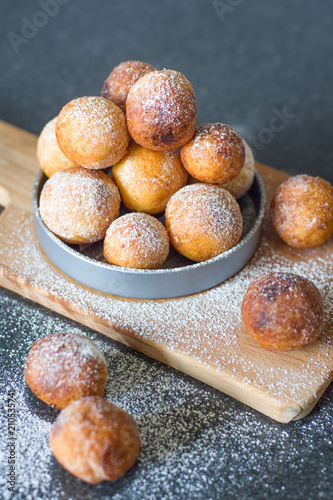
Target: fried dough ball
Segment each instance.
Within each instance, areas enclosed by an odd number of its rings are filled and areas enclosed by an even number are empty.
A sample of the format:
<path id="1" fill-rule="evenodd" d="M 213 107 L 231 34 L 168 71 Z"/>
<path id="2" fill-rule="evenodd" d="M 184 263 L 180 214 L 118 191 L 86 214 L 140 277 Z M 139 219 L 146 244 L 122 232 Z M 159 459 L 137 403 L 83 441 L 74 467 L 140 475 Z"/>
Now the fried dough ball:
<path id="1" fill-rule="evenodd" d="M 49 442 L 53 455 L 62 466 L 73 475 L 90 484 L 97 484 L 103 481 L 113 481 L 124 475 L 135 463 L 141 451 L 140 435 L 134 419 L 124 410 L 97 396 L 86 396 L 72 403 L 61 412 L 51 427 Z"/>
<path id="2" fill-rule="evenodd" d="M 47 334 L 33 343 L 28 355 L 25 368 L 25 376 L 26 382 L 34 394 L 48 405 L 52 405 L 59 409 L 65 408 L 70 403 L 84 396 L 91 395 L 103 396 L 104 388 L 107 378 L 107 368 L 103 354 L 93 342 L 86 336 L 70 333 Z"/>
<path id="3" fill-rule="evenodd" d="M 126 104 L 126 111 L 127 123 L 131 137 L 139 144 L 147 148 L 158 151 L 168 150 L 177 148 L 188 142 L 194 134 L 196 123 L 196 99 L 192 86 L 182 73 L 172 70 L 156 71 L 149 73 L 138 80 L 129 91 Z"/>
<path id="4" fill-rule="evenodd" d="M 188 175 L 181 163 L 178 151 L 153 151 L 143 147 L 131 141 L 127 154 L 112 169 L 112 177 L 119 189 L 123 203 L 129 210 L 143 212 L 150 214 L 157 214 L 165 210 L 166 205 L 169 199 L 175 192 L 186 184 Z"/>
<path id="5" fill-rule="evenodd" d="M 228 183 L 217 184 L 231 193 L 236 199 L 238 199 L 245 195 L 250 188 L 253 182 L 255 173 L 255 162 L 252 150 L 248 144 L 243 140 L 244 145 L 245 149 L 245 158 L 244 165 L 238 175 Z M 196 179 L 191 175 L 188 182 L 191 184 L 202 182 Z"/>
<path id="6" fill-rule="evenodd" d="M 101 91 L 101 96 L 111 100 L 125 113 L 126 111 L 126 102 L 128 93 L 133 84 L 140 78 L 150 72 L 155 71 L 155 68 L 151 65 L 145 62 L 139 61 L 125 61 L 116 66 L 105 81 Z"/>
<path id="7" fill-rule="evenodd" d="M 45 225 L 57 236 L 64 241 L 72 244 L 93 243 L 104 238 L 107 229 L 113 220 L 119 216 L 120 202 L 120 196 L 117 186 L 106 174 L 100 171 L 93 171 L 80 167 L 72 167 L 72 168 L 60 171 L 47 180 L 42 190 L 40 198 L 40 215 Z"/>
<path id="8" fill-rule="evenodd" d="M 104 256 L 109 264 L 125 267 L 141 269 L 158 269 L 165 261 L 169 252 L 169 239 L 167 231 L 161 222 L 154 217 L 144 213 L 132 212 L 116 219 L 110 226 L 107 231 L 104 243 Z"/>
<path id="9" fill-rule="evenodd" d="M 314 177 L 303 174 L 291 177 L 281 184 L 276 191 L 271 203 L 270 212 L 271 221 L 279 236 L 287 243 L 292 246 L 302 248 L 309 248 L 323 244 L 333 234 L 333 186 L 327 181 L 319 177 Z"/>
<path id="10" fill-rule="evenodd" d="M 111 101 L 102 97 L 94 96 L 85 96 L 74 99 L 65 105 L 59 113 L 56 125 L 56 135 L 59 146 L 63 153 L 72 161 L 81 166 L 91 169 L 101 169 L 109 167 L 113 165 L 123 157 L 127 150 L 129 139 L 125 116 L 119 107 Z"/>
<path id="11" fill-rule="evenodd" d="M 219 184 L 229 182 L 238 175 L 244 165 L 245 155 L 245 150 L 243 140 L 233 128 L 227 125 L 220 123 L 208 123 L 197 127 L 194 135 L 190 141 L 181 148 L 181 160 L 186 170 L 195 178 L 202 182 Z"/>
<path id="12" fill-rule="evenodd" d="M 67 158 L 60 149 L 56 137 L 56 127 L 57 117 L 55 117 L 45 125 L 37 141 L 37 157 L 40 165 L 46 176 L 50 177 L 55 173 L 61 170 L 75 166 L 77 165 L 68 158 Z"/>
<path id="13" fill-rule="evenodd" d="M 322 298 L 317 288 L 312 282 L 305 278 L 289 272 L 269 272 L 261 275 L 252 281 L 245 294 L 241 308 L 243 323 L 246 330 L 259 345 L 268 350 L 289 350 L 301 347 L 311 343 L 317 339 L 322 332 L 324 319 L 324 310 Z"/>
<path id="14" fill-rule="evenodd" d="M 209 184 L 198 183 L 186 186 L 173 195 L 167 205 L 165 213 L 165 221 L 171 243 L 178 252 L 188 258 L 195 261 L 204 261 L 214 257 L 233 247 L 241 238 L 243 225 L 241 212 L 238 203 L 232 195 L 222 188 Z"/>

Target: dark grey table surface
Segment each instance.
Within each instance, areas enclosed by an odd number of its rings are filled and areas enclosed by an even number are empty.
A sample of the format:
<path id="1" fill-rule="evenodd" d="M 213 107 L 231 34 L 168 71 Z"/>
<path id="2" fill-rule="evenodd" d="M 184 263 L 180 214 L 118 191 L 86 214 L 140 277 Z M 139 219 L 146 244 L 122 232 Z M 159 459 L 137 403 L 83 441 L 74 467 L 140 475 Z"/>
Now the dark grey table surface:
<path id="1" fill-rule="evenodd" d="M 312 413 L 303 420 L 286 425 L 277 423 L 221 393 L 10 292 L 0 289 L 1 405 L 0 498 L 28 499 L 226 499 L 333 498 L 332 445 L 333 387 L 329 387 Z M 0 26 L 1 38 L 0 119 L 36 133 L 74 96 L 99 94 L 103 82 L 113 67 L 121 61 L 135 59 L 147 61 L 159 69 L 170 68 L 183 72 L 194 86 L 198 103 L 198 123 L 221 121 L 234 126 L 252 146 L 258 160 L 293 174 L 304 173 L 321 176 L 333 183 L 333 105 L 332 88 L 333 66 L 333 3 L 328 0 L 279 0 L 160 1 L 44 0 L 34 1 L 2 0 L 0 4 Z M 57 331 L 83 332 L 95 340 L 107 357 L 109 373 L 106 397 L 129 411 L 138 421 L 144 449 L 136 466 L 118 482 L 90 486 L 72 477 L 52 458 L 48 445 L 48 432 L 57 412 L 36 399 L 25 386 L 23 374 L 25 358 L 32 342 L 47 333 Z M 8 491 L 8 400 L 11 396 L 16 403 L 16 477 L 15 492 Z"/>

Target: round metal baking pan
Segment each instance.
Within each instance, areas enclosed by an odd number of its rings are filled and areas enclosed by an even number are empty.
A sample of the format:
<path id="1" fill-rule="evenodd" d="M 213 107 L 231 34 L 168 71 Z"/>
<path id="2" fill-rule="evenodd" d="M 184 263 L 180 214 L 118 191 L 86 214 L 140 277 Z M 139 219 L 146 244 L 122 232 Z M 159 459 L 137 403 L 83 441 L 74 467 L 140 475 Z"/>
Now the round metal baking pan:
<path id="1" fill-rule="evenodd" d="M 198 263 L 191 261 L 171 250 L 168 260 L 162 268 L 155 270 L 144 270 L 124 268 L 107 264 L 103 259 L 101 242 L 88 246 L 68 245 L 55 236 L 44 224 L 39 213 L 39 200 L 40 194 L 47 177 L 40 171 L 35 182 L 33 192 L 33 209 L 37 236 L 43 250 L 53 264 L 71 278 L 86 286 L 104 293 L 130 298 L 145 299 L 162 299 L 171 298 L 193 294 L 207 289 L 217 285 L 234 275 L 247 263 L 254 253 L 259 243 L 265 208 L 265 191 L 260 176 L 256 172 L 253 184 L 248 193 L 238 200 L 242 213 L 244 225 L 242 238 L 238 244 L 229 250 L 207 261 Z"/>

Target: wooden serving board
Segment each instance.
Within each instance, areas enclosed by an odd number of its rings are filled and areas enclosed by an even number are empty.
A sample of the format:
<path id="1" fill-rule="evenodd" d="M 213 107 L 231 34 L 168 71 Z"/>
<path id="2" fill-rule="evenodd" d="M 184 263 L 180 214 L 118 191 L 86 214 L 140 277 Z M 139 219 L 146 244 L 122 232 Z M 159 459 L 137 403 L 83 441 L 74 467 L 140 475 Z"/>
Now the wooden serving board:
<path id="1" fill-rule="evenodd" d="M 226 393 L 278 421 L 283 422 L 300 419 L 309 413 L 333 378 L 333 238 L 317 249 L 299 250 L 287 246 L 275 235 L 266 213 L 260 246 L 251 261 L 234 277 L 214 288 L 191 296 L 166 300 L 142 300 L 126 299 L 97 292 L 81 285 L 67 277 L 52 264 L 41 250 L 35 234 L 31 201 L 32 187 L 39 168 L 36 158 L 36 136 L 0 121 L 0 203 L 7 207 L 0 218 L 0 285 L 24 296 L 188 374 Z M 255 276 L 267 270 L 286 270 L 298 273 L 314 281 L 323 295 L 326 311 L 325 329 L 320 339 L 310 346 L 285 353 L 266 352 L 254 343 L 242 326 L 240 307 L 246 288 Z M 286 174 L 258 163 L 257 168 L 266 187 L 268 204 L 276 187 L 287 178 Z M 44 335 L 42 324 L 40 334 Z"/>

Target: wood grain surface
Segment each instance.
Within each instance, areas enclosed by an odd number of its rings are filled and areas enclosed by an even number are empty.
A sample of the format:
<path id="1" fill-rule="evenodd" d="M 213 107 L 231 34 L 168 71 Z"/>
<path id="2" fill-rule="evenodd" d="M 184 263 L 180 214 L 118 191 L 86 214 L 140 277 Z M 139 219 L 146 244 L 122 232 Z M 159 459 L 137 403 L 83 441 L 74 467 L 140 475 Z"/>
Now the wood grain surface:
<path id="1" fill-rule="evenodd" d="M 266 213 L 261 243 L 253 258 L 236 276 L 214 288 L 189 297 L 165 300 L 142 300 L 126 299 L 96 292 L 73 281 L 56 268 L 43 253 L 35 235 L 31 201 L 32 187 L 39 168 L 36 157 L 36 136 L 0 121 L 0 203 L 7 208 L 0 218 L 0 285 L 148 355 L 216 388 L 278 421 L 285 423 L 302 418 L 309 413 L 333 378 L 333 306 L 332 285 L 333 277 L 333 238 L 319 248 L 304 250 L 293 249 L 282 242 L 274 232 Z M 312 346 L 285 353 L 272 353 L 259 348 L 247 334 L 242 326 L 239 303 L 249 281 L 260 272 L 269 269 L 287 269 L 313 279 L 322 292 L 326 310 L 324 334 Z M 257 169 L 265 185 L 268 203 L 276 187 L 289 176 L 284 173 L 257 163 Z"/>

